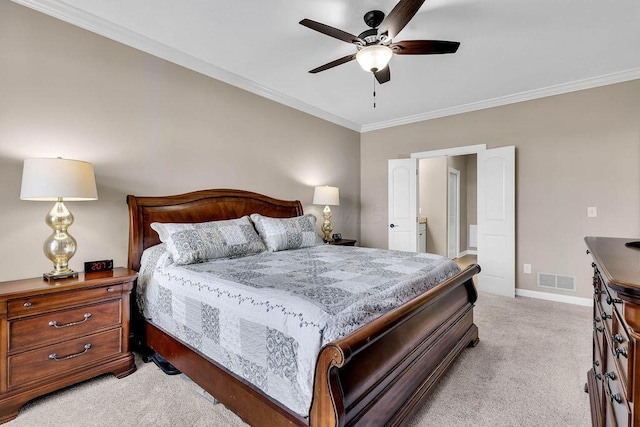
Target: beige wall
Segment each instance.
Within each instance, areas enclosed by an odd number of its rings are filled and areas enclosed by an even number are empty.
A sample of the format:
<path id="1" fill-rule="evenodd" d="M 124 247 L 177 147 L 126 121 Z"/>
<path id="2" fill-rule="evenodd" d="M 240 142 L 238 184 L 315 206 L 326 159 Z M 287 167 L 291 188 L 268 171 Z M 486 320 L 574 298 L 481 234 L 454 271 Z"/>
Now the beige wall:
<path id="1" fill-rule="evenodd" d="M 579 292 L 566 294 L 589 298 L 591 294 L 590 265 L 583 241 L 585 235 L 640 236 L 640 80 L 623 83 L 464 114 L 365 133 L 361 137 L 361 167 L 362 245 L 386 248 L 386 193 L 378 191 L 387 183 L 386 170 L 387 159 L 406 157 L 409 153 L 486 143 L 489 148 L 516 145 L 516 288 L 540 290 L 535 283 L 537 271 L 577 276 Z M 587 206 L 597 206 L 598 218 L 586 218 Z M 522 274 L 522 263 L 532 263 L 533 274 Z"/>
<path id="2" fill-rule="evenodd" d="M 68 203 L 77 220 L 69 231 L 78 239 L 79 249 L 71 264 L 71 268 L 82 269 L 82 261 L 111 258 L 119 265 L 126 264 L 128 231 L 126 195 L 164 195 L 209 188 L 240 188 L 286 199 L 300 199 L 306 211 L 322 218 L 322 207 L 312 206 L 313 185 L 338 185 L 341 193 L 340 207 L 332 208 L 335 232 L 341 232 L 345 238 L 359 238 L 359 134 L 196 73 L 7 1 L 0 0 L 0 218 L 3 228 L 0 238 L 0 281 L 35 276 L 52 268 L 42 253 L 42 243 L 51 231 L 43 221 L 52 203 L 19 201 L 22 161 L 30 157 L 61 157 L 85 160 L 94 163 L 99 195 L 99 201 Z"/>
<path id="3" fill-rule="evenodd" d="M 445 156 L 440 158 L 419 159 L 419 204 L 422 211 L 422 216 L 427 217 L 427 252 L 433 253 L 446 256 L 447 248 L 447 163 Z"/>

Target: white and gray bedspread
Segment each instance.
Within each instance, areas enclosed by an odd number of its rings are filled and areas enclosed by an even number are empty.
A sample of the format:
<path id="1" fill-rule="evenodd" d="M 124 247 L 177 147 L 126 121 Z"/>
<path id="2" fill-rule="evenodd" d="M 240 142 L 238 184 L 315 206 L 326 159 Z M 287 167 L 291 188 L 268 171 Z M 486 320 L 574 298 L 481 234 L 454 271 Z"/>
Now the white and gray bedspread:
<path id="1" fill-rule="evenodd" d="M 347 334 L 457 273 L 460 269 L 452 261 L 437 255 L 329 245 L 277 252 L 266 252 L 250 256 L 179 266 L 174 265 L 163 245 L 157 245 L 144 251 L 138 284 L 138 303 L 145 317 L 158 326 L 251 383 L 298 414 L 307 417 L 310 410 L 315 362 L 322 346 Z"/>

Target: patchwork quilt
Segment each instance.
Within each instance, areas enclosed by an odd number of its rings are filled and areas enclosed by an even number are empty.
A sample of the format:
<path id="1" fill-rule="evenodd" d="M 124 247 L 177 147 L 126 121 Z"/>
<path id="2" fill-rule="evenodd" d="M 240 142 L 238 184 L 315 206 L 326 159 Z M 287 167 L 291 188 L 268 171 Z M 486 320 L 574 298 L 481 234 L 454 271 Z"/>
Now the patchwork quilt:
<path id="1" fill-rule="evenodd" d="M 265 252 L 240 258 L 222 259 L 187 265 L 176 265 L 162 243 L 144 251 L 138 284 L 137 301 L 144 316 L 163 329 L 254 385 L 295 412 L 305 417 L 309 415 L 316 358 L 323 345 L 342 337 L 457 273 L 460 269 L 450 260 L 433 254 L 392 251 L 379 249 L 326 245 L 276 252 Z"/>

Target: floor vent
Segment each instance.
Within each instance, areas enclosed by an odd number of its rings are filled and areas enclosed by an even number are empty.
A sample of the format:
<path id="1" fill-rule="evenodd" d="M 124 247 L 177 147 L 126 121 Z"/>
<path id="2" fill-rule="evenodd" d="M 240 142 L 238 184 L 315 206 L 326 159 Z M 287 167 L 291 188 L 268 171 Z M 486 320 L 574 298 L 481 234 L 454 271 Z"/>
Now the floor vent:
<path id="1" fill-rule="evenodd" d="M 576 278 L 572 276 L 568 276 L 552 274 L 548 273 L 538 273 L 537 278 L 537 286 L 540 287 L 557 289 L 571 291 L 576 291 Z"/>

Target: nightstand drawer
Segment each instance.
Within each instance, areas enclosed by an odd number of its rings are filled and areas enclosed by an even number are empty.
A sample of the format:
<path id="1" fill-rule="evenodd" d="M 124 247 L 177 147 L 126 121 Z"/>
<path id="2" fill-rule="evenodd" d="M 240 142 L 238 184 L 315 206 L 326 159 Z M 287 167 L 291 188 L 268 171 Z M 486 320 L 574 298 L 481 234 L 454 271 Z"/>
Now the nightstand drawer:
<path id="1" fill-rule="evenodd" d="M 57 311 L 33 317 L 26 318 L 9 322 L 9 352 L 11 353 L 52 343 L 59 342 L 84 335 L 112 326 L 117 326 L 121 324 L 121 299 L 99 304 L 61 311 Z"/>
<path id="2" fill-rule="evenodd" d="M 62 376 L 76 368 L 92 364 L 102 359 L 117 355 L 122 352 L 122 328 L 87 336 L 70 341 L 19 354 L 8 358 L 8 387 L 12 388 L 36 381 L 40 381 L 52 376 Z"/>
<path id="3" fill-rule="evenodd" d="M 118 283 L 111 286 L 60 292 L 55 294 L 20 298 L 9 300 L 7 304 L 8 318 L 34 315 L 57 309 L 62 309 L 76 305 L 82 305 L 103 299 L 122 294 L 123 288 L 123 283 Z"/>

